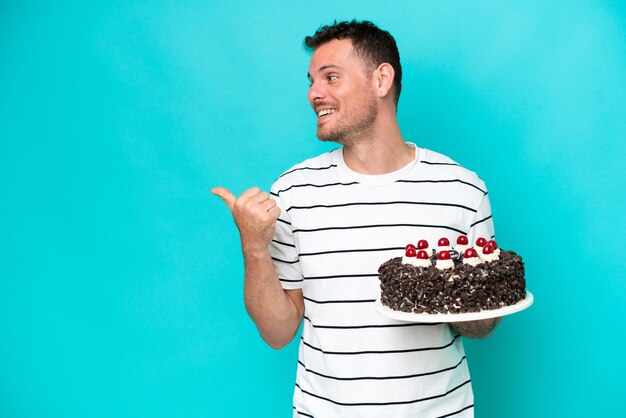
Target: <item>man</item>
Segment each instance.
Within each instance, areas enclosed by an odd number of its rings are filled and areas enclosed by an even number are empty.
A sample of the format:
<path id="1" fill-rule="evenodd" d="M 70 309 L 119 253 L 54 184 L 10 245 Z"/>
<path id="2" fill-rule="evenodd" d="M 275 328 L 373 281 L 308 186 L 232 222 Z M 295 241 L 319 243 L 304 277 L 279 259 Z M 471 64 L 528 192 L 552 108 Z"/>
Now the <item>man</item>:
<path id="1" fill-rule="evenodd" d="M 247 309 L 265 342 L 278 349 L 291 341 L 304 317 L 294 398 L 294 416 L 314 417 L 473 417 L 473 394 L 460 334 L 479 339 L 492 333 L 498 321 L 490 320 L 449 325 L 401 323 L 378 315 L 371 305 L 380 294 L 377 272 L 379 264 L 399 254 L 404 244 L 426 238 L 432 245 L 441 237 L 456 238 L 461 230 L 473 242 L 478 236 L 493 238 L 491 212 L 484 183 L 474 174 L 444 156 L 404 141 L 395 113 L 401 89 L 401 67 L 394 37 L 369 22 L 351 21 L 322 27 L 304 43 L 312 52 L 308 75 L 311 84 L 308 99 L 317 116 L 317 135 L 320 140 L 338 142 L 342 147 L 294 166 L 279 177 L 269 194 L 253 187 L 237 198 L 223 187 L 212 190 L 229 206 L 240 232 L 245 268 L 244 298 Z"/>

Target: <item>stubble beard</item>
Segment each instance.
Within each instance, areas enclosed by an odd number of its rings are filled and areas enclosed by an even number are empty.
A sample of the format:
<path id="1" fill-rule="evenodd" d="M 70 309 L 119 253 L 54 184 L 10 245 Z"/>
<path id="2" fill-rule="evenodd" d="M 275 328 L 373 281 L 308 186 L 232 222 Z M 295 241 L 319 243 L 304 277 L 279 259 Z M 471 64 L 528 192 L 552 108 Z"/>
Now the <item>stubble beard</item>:
<path id="1" fill-rule="evenodd" d="M 348 120 L 337 120 L 336 125 L 328 131 L 321 131 L 318 129 L 317 135 L 319 140 L 325 142 L 335 142 L 345 146 L 351 146 L 366 139 L 371 136 L 375 122 L 377 118 L 379 109 L 378 102 L 374 97 L 370 97 L 369 100 L 353 112 L 353 116 L 348 118 Z"/>

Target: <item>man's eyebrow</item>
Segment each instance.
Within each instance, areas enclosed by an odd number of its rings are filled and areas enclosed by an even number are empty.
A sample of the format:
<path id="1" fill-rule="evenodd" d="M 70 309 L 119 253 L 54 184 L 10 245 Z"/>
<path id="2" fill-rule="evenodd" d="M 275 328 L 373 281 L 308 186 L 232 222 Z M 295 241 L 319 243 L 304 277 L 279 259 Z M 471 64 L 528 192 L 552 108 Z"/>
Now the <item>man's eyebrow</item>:
<path id="1" fill-rule="evenodd" d="M 330 65 L 325 65 L 319 68 L 316 72 L 318 72 L 318 73 L 325 70 L 334 68 L 338 69 L 342 69 L 342 67 L 332 64 L 328 64 Z M 308 77 L 309 81 L 312 81 L 313 78 L 311 74 L 309 73 L 307 73 L 307 79 Z"/>

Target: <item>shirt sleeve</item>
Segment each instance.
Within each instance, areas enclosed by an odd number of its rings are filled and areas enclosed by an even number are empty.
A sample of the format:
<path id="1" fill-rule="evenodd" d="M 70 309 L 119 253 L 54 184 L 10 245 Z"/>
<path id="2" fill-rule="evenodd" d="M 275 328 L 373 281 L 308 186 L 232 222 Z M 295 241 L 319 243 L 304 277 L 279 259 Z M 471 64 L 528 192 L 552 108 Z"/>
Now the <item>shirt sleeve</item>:
<path id="1" fill-rule="evenodd" d="M 469 243 L 473 246 L 477 238 L 482 237 L 488 240 L 495 239 L 494 224 L 488 194 L 485 194 L 481 201 L 471 225 L 469 229 L 468 236 Z"/>
<path id="2" fill-rule="evenodd" d="M 276 224 L 276 228 L 273 240 L 270 244 L 269 249 L 273 262 L 283 289 L 290 290 L 302 288 L 303 281 L 296 241 L 292 229 L 291 220 L 282 199 L 277 192 L 277 188 L 273 186 L 271 192 L 271 198 L 275 200 L 281 212 Z"/>

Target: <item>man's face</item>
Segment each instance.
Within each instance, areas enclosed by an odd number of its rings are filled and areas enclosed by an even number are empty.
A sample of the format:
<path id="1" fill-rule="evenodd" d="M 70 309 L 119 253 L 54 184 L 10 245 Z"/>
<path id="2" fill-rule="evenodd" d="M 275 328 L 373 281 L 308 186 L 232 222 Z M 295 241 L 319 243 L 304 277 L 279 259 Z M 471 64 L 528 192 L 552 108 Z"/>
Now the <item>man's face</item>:
<path id="1" fill-rule="evenodd" d="M 308 76 L 311 83 L 308 95 L 309 101 L 317 116 L 317 137 L 323 141 L 332 141 L 347 145 L 351 144 L 371 131 L 378 113 L 378 105 L 371 80 L 371 76 L 366 73 L 363 61 L 356 54 L 353 49 L 351 39 L 333 40 L 318 47 L 314 52 L 311 59 Z"/>

